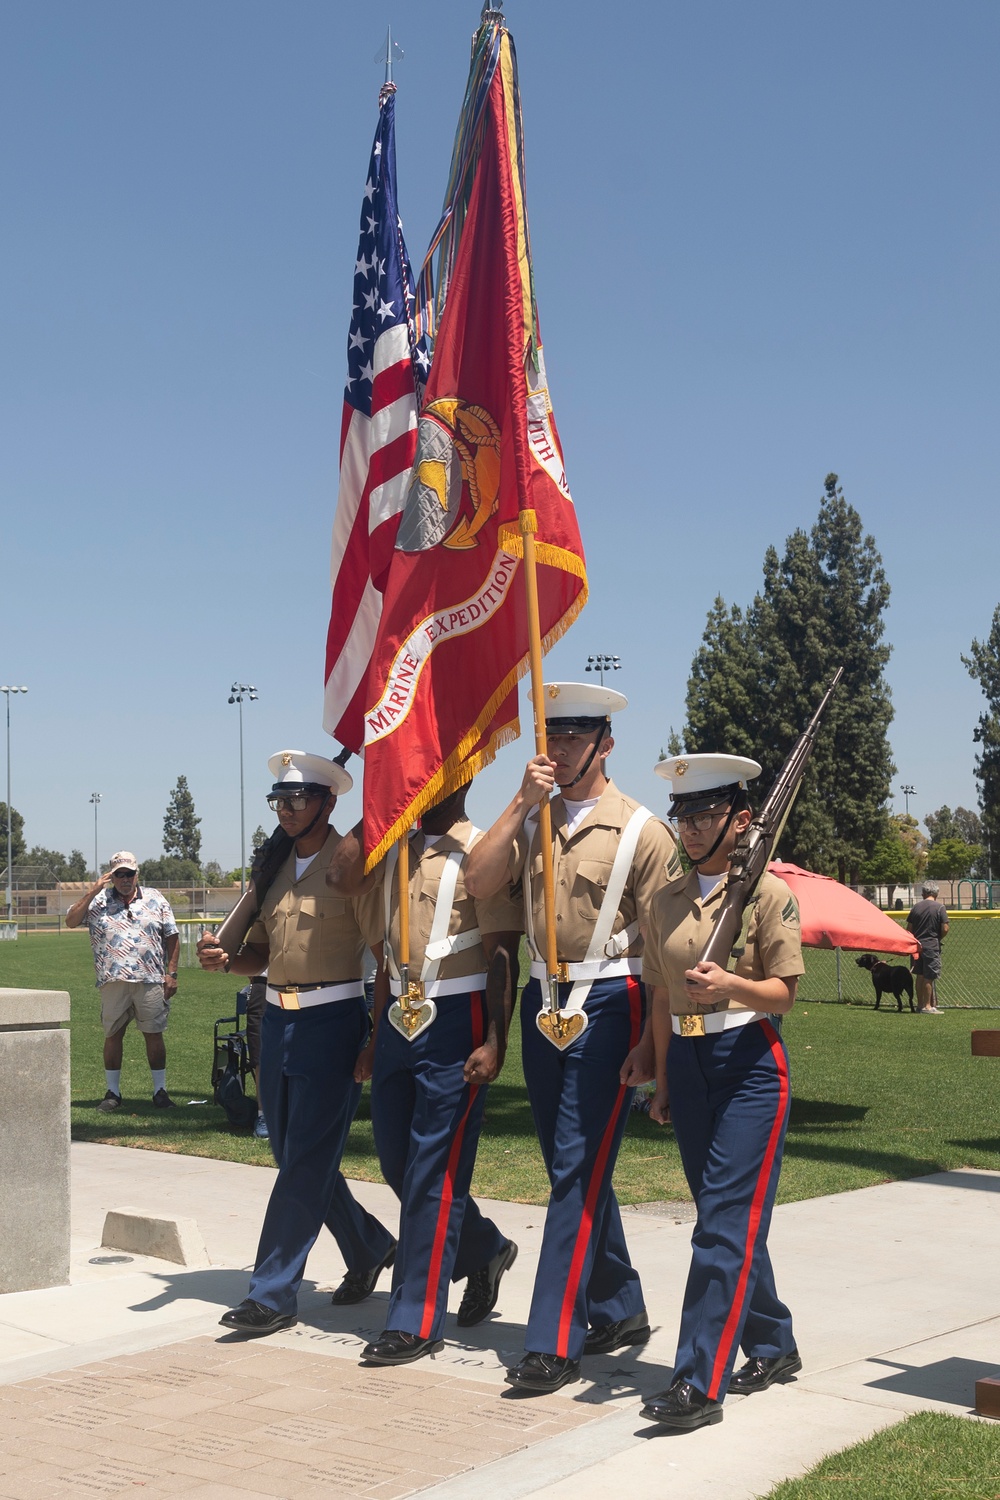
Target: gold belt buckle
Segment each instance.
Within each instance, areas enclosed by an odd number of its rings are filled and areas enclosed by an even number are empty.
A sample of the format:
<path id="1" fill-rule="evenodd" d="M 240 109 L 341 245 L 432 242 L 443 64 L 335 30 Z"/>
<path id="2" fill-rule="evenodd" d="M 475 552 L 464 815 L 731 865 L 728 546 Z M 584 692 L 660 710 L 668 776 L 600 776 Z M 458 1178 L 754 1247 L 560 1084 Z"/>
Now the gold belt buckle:
<path id="1" fill-rule="evenodd" d="M 291 1010 L 301 1010 L 301 1005 L 297 993 L 293 991 L 285 991 L 279 990 L 279 995 L 280 1005 L 282 1009 Z"/>
<path id="2" fill-rule="evenodd" d="M 680 1025 L 680 1035 L 687 1037 L 699 1037 L 707 1035 L 704 1016 L 700 1014 L 684 1014 L 679 1017 Z"/>
<path id="3" fill-rule="evenodd" d="M 569 965 L 567 961 L 557 961 L 556 976 L 559 983 L 570 983 Z"/>

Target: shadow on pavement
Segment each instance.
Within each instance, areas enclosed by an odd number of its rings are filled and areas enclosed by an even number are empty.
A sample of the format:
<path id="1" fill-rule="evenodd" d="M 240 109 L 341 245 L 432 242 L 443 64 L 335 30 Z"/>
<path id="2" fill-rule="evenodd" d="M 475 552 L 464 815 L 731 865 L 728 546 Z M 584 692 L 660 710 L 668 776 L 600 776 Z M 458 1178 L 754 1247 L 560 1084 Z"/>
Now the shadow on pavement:
<path id="1" fill-rule="evenodd" d="M 869 1364 L 887 1366 L 896 1373 L 866 1383 L 871 1388 L 928 1400 L 971 1407 L 973 1399 L 976 1381 L 1000 1373 L 999 1365 L 958 1357 L 949 1357 L 921 1367 L 902 1365 L 895 1361 L 881 1358 L 870 1358 Z"/>

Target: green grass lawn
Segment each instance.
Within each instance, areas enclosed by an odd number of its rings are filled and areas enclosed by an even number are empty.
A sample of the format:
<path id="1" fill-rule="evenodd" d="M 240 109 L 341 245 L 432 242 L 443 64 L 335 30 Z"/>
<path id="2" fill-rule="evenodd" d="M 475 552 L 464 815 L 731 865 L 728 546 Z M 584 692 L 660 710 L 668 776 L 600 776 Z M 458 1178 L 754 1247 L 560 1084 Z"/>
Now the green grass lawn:
<path id="1" fill-rule="evenodd" d="M 934 1018 L 806 1001 L 798 1004 L 784 1027 L 791 1057 L 794 1100 L 778 1202 L 786 1202 L 965 1165 L 1000 1170 L 1000 1060 L 971 1058 L 969 1031 L 992 1025 L 989 1013 L 952 1010 Z M 89 941 L 85 933 L 24 935 L 15 943 L 0 943 L 0 985 L 69 990 L 72 1002 L 73 1138 L 266 1164 L 272 1160 L 267 1145 L 229 1129 L 220 1108 L 189 1102 L 209 1097 L 213 1020 L 235 1011 L 236 980 L 183 968 L 168 1034 L 168 1088 L 180 1107 L 166 1114 L 153 1108 L 142 1040 L 130 1026 L 126 1036 L 122 1111 L 106 1117 L 94 1108 L 105 1092 L 99 1007 Z M 491 1088 L 474 1185 L 479 1195 L 515 1201 L 544 1202 L 548 1188 L 525 1094 L 516 1035 L 501 1080 Z M 629 1203 L 688 1197 L 672 1132 L 632 1114 L 620 1154 L 615 1181 L 621 1201 Z M 380 1181 L 373 1145 L 366 1091 L 343 1161 L 346 1175 Z"/>
<path id="2" fill-rule="evenodd" d="M 783 1482 L 770 1491 L 765 1500 L 945 1500 L 1000 1500 L 1000 1425 L 926 1411 L 883 1431 L 870 1439 L 827 1458 L 801 1478 Z"/>

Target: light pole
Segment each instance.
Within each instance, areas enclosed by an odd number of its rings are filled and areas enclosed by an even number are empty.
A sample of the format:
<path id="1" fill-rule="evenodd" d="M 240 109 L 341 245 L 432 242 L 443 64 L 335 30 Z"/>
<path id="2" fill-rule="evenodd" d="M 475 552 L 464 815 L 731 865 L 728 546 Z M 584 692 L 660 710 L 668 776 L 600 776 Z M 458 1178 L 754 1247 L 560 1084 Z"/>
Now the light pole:
<path id="1" fill-rule="evenodd" d="M 228 700 L 230 704 L 237 703 L 239 707 L 239 749 L 240 771 L 240 821 L 241 843 L 241 861 L 240 874 L 241 894 L 245 893 L 246 883 L 245 858 L 244 770 L 243 735 L 243 724 L 242 709 L 245 696 L 249 702 L 257 701 L 258 695 L 255 686 L 234 682 Z"/>
<path id="2" fill-rule="evenodd" d="M 604 682 L 604 671 L 621 670 L 620 657 L 604 654 L 588 656 L 585 670 L 589 672 L 596 671 L 600 673 L 600 680 L 602 687 Z"/>
<path id="3" fill-rule="evenodd" d="M 910 796 L 916 796 L 916 790 L 911 784 L 903 784 L 900 789 L 905 798 L 905 815 L 909 817 L 909 809 L 908 805 Z"/>
<path id="4" fill-rule="evenodd" d="M 102 800 L 102 794 L 93 791 L 89 799 L 94 808 L 94 850 L 95 854 L 94 871 L 94 879 L 96 883 L 100 876 L 98 856 L 98 809 L 99 805 Z"/>
<path id="5" fill-rule="evenodd" d="M 12 829 L 10 731 L 10 698 L 12 694 L 28 692 L 27 686 L 14 686 L 2 685 L 0 690 L 6 697 L 6 748 L 7 770 L 6 791 L 7 813 L 7 864 L 6 887 L 6 907 L 8 919 L 12 911 Z"/>

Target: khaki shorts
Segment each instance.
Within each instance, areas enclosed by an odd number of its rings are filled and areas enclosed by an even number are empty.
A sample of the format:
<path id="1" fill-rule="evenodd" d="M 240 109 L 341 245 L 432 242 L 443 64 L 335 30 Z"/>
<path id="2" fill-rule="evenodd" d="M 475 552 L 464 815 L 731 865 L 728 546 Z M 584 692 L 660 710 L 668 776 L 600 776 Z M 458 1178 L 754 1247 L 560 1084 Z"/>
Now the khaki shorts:
<path id="1" fill-rule="evenodd" d="M 121 1032 L 133 1020 L 141 1033 L 163 1033 L 169 1020 L 170 1003 L 165 997 L 162 983 L 112 981 L 100 987 L 101 1005 L 101 1020 L 106 1038 Z"/>

